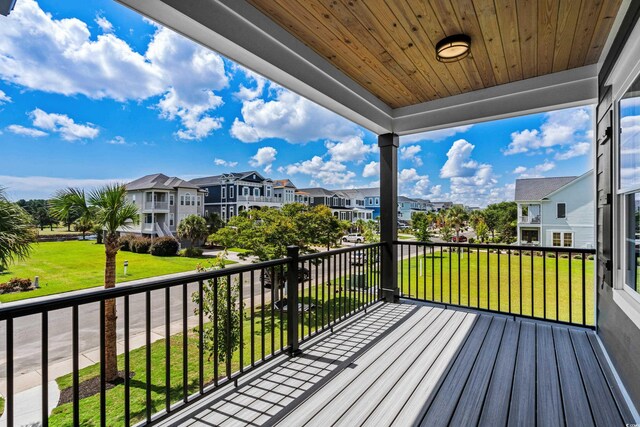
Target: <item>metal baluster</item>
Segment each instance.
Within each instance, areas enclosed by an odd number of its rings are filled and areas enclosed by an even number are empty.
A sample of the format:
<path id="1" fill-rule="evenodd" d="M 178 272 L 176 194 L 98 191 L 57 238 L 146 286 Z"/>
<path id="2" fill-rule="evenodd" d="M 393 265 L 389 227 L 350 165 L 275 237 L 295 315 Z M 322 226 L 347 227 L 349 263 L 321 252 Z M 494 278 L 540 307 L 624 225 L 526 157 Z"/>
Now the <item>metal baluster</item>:
<path id="1" fill-rule="evenodd" d="M 461 261 L 460 250 L 460 246 L 456 246 L 456 252 L 458 264 L 458 276 L 457 280 L 458 290 L 457 301 L 459 306 L 461 303 Z"/>
<path id="2" fill-rule="evenodd" d="M 542 271 L 543 277 L 543 318 L 547 320 L 547 312 L 546 303 L 547 299 L 546 286 L 546 251 L 542 251 L 543 261 L 543 273 Z"/>
<path id="3" fill-rule="evenodd" d="M 219 324 L 218 307 L 219 281 L 217 277 L 214 277 L 213 308 L 213 312 L 214 342 L 214 386 L 218 386 L 219 368 L 219 355 L 218 357 L 219 344 L 218 340 L 219 330 L 218 331 Z"/>
<path id="4" fill-rule="evenodd" d="M 129 295 L 125 295 L 124 298 L 124 376 L 125 374 L 124 383 L 124 424 L 128 426 L 130 423 L 130 299 Z"/>
<path id="5" fill-rule="evenodd" d="M 99 304 L 99 317 L 100 339 L 100 426 L 106 426 L 106 371 L 105 364 L 106 360 L 105 349 L 105 301 L 101 300 Z M 43 377 L 43 383 L 46 383 L 46 377 Z"/>
<path id="6" fill-rule="evenodd" d="M 42 400 L 41 404 L 42 408 L 42 427 L 48 427 L 48 348 L 48 311 L 43 311 L 41 320 L 42 320 L 41 334 L 42 350 L 41 360 L 42 376 Z M 100 354 L 104 356 L 104 349 Z M 100 318 L 104 319 L 104 315 Z"/>
<path id="7" fill-rule="evenodd" d="M 534 284 L 534 252 L 532 249 L 530 252 L 531 274 L 531 316 L 534 317 L 534 301 L 535 297 Z"/>
<path id="8" fill-rule="evenodd" d="M 152 387 L 151 380 L 151 295 L 149 290 L 145 294 L 145 344 L 146 380 L 146 409 L 145 407 L 147 423 L 151 422 L 152 411 L 151 388 Z"/>
<path id="9" fill-rule="evenodd" d="M 573 314 L 572 293 L 572 254 L 573 253 L 569 252 L 568 264 L 568 268 L 569 290 L 569 322 L 573 324 Z"/>
<path id="10" fill-rule="evenodd" d="M 511 306 L 512 302 L 511 293 L 511 289 L 512 285 L 511 280 L 511 249 L 508 249 L 508 301 L 509 313 L 513 312 L 512 311 Z"/>
<path id="11" fill-rule="evenodd" d="M 501 261 L 500 263 L 501 256 L 501 252 L 500 248 L 498 248 L 497 257 L 497 274 L 498 296 L 498 311 L 501 311 Z"/>
<path id="12" fill-rule="evenodd" d="M 251 294 L 250 299 L 250 315 L 251 321 L 250 330 L 251 336 L 250 340 L 251 352 L 251 366 L 254 367 L 255 365 L 255 271 L 252 271 L 250 278 L 250 290 Z"/>
<path id="13" fill-rule="evenodd" d="M 243 309 L 244 305 L 243 300 L 243 291 L 244 283 L 243 274 L 241 271 L 238 276 L 239 286 L 238 288 L 239 296 L 238 304 L 240 337 L 239 342 L 239 370 L 241 374 L 244 370 L 244 319 L 244 313 Z"/>
<path id="14" fill-rule="evenodd" d="M 585 325 L 586 323 L 586 276 L 585 278 L 586 273 L 585 262 L 586 264 L 585 253 L 582 253 L 582 266 L 581 264 L 582 272 L 581 278 L 582 280 L 582 324 Z"/>
<path id="15" fill-rule="evenodd" d="M 265 292 L 264 279 L 265 271 L 263 268 L 261 271 L 261 360 L 265 360 Z M 280 286 L 279 282 L 280 278 L 276 278 L 272 270 L 271 275 L 271 286 Z"/>
<path id="16" fill-rule="evenodd" d="M 9 317 L 6 321 L 6 362 L 7 392 L 6 408 L 7 414 L 7 427 L 13 427 L 14 423 L 14 371 L 13 318 Z M 77 329 L 78 325 L 77 318 L 77 307 L 74 306 L 73 325 L 72 323 L 74 342 L 73 341 L 74 359 L 73 365 L 74 369 L 74 382 L 73 389 L 74 397 L 73 412 L 74 423 L 79 424 L 79 408 L 77 388 Z"/>
<path id="17" fill-rule="evenodd" d="M 198 283 L 198 337 L 199 343 L 198 347 L 199 373 L 199 389 L 200 395 L 204 393 L 204 325 L 203 302 L 204 295 L 203 282 L 201 279 Z"/>
<path id="18" fill-rule="evenodd" d="M 183 372 L 182 376 L 183 384 L 183 400 L 186 404 L 188 401 L 188 336 L 187 313 L 187 285 L 185 282 L 182 286 L 182 302 L 183 332 Z"/>
<path id="19" fill-rule="evenodd" d="M 170 287 L 166 287 L 165 290 L 165 408 L 167 413 L 170 413 L 171 399 L 171 371 L 170 367 L 171 353 L 170 314 Z"/>

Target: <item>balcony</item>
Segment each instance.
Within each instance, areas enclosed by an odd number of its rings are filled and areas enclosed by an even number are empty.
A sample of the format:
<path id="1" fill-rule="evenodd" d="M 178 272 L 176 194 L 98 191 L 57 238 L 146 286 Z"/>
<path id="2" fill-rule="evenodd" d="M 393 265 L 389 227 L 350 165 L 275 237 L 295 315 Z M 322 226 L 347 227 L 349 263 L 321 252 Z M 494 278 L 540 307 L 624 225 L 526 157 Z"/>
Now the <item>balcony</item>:
<path id="1" fill-rule="evenodd" d="M 370 425 L 521 424 L 536 418 L 543 426 L 567 423 L 617 425 L 634 422 L 593 329 L 593 280 L 589 250 L 540 248 L 533 252 L 521 247 L 407 242 L 396 242 L 400 303 L 385 302 L 381 243 L 300 256 L 294 250 L 284 259 L 199 273 L 184 277 L 97 291 L 35 304 L 17 304 L 0 307 L 0 321 L 5 321 L 7 417 L 20 419 L 13 406 L 26 397 L 15 393 L 36 368 L 49 378 L 50 360 L 68 354 L 72 399 L 66 410 L 77 425 L 88 421 L 85 414 L 96 414 L 109 425 L 114 416 L 107 402 L 122 401 L 120 419 L 127 425 L 135 423 L 165 425 L 200 423 L 218 425 L 226 423 L 284 425 Z M 119 345 L 124 381 L 108 388 L 100 363 L 87 367 L 87 353 L 98 361 L 105 346 L 105 334 L 100 322 L 85 322 L 102 311 L 106 300 L 117 299 Z M 18 340 L 18 335 L 40 335 L 41 366 L 17 356 L 32 344 Z M 39 402 L 42 418 L 56 425 L 60 413 L 49 416 L 50 383 L 42 379 Z M 80 398 L 89 371 L 99 376 L 99 394 L 88 399 Z M 204 298 L 208 290 L 226 288 L 222 298 Z M 229 299 L 235 284 L 241 305 Z M 226 312 L 228 321 L 217 318 Z M 62 372 L 57 361 L 56 375 Z"/>
<path id="2" fill-rule="evenodd" d="M 537 225 L 541 223 L 541 220 L 540 215 L 531 216 L 527 215 L 521 216 L 523 215 L 519 216 L 519 223 L 522 224 L 532 224 Z"/>
<path id="3" fill-rule="evenodd" d="M 238 198 L 238 202 L 240 203 L 259 204 L 257 205 L 266 204 L 281 205 L 282 201 L 275 197 L 258 196 L 244 195 L 239 195 Z"/>
<path id="4" fill-rule="evenodd" d="M 169 209 L 169 203 L 165 201 L 145 201 L 144 208 L 145 211 L 168 211 Z"/>

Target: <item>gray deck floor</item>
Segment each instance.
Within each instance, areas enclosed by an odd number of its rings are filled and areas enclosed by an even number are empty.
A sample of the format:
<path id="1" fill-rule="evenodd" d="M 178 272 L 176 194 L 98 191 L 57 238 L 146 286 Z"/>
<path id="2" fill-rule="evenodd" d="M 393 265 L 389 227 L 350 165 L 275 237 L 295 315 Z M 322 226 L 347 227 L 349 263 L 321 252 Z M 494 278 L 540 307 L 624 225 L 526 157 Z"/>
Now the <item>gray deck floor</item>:
<path id="1" fill-rule="evenodd" d="M 634 422 L 609 369 L 594 332 L 582 329 L 452 309 L 404 304 L 385 304 L 335 330 L 333 334 L 314 340 L 303 347 L 303 356 L 290 359 L 282 358 L 241 380 L 238 388 L 217 392 L 163 422 L 163 426 L 175 425 L 236 426 L 244 425 L 315 426 L 411 426 L 477 425 L 604 426 L 622 425 Z"/>

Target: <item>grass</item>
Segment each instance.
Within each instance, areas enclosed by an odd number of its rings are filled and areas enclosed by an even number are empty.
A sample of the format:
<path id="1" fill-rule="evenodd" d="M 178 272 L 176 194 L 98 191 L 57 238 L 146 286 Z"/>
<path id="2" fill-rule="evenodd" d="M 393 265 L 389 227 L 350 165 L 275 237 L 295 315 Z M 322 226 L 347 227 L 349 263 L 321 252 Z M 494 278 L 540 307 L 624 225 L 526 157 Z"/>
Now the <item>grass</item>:
<path id="1" fill-rule="evenodd" d="M 240 254 L 245 254 L 250 252 L 250 250 L 241 248 L 233 247 L 228 249 L 227 248 L 228 252 L 232 252 Z"/>
<path id="2" fill-rule="evenodd" d="M 473 307 L 488 308 L 492 310 L 582 324 L 583 302 L 586 309 L 585 314 L 586 324 L 593 325 L 594 309 L 594 261 L 588 259 L 585 263 L 585 282 L 586 290 L 583 296 L 582 283 L 582 261 L 577 259 L 553 258 L 527 255 L 520 257 L 512 254 L 510 260 L 507 254 L 480 252 L 479 256 L 474 252 L 460 256 L 456 253 L 442 253 L 442 259 L 437 251 L 432 257 L 428 250 L 425 256 L 420 252 L 418 261 L 414 255 L 410 260 L 403 260 L 399 272 L 402 293 L 413 297 Z M 569 281 L 569 268 L 571 260 L 571 281 Z M 500 280 L 498 280 L 498 262 L 500 266 Z M 546 284 L 543 278 L 543 271 L 546 271 Z M 511 281 L 509 286 L 509 270 L 511 268 Z M 556 313 L 556 296 L 558 303 L 558 309 Z M 522 276 L 522 289 L 519 283 Z M 556 271 L 558 279 L 556 284 Z"/>
<path id="3" fill-rule="evenodd" d="M 80 236 L 83 234 L 74 230 L 68 231 L 67 227 L 53 227 L 53 231 L 49 227 L 45 227 L 41 230 L 39 227 L 35 229 L 38 234 L 42 236 L 57 235 Z M 86 232 L 87 235 L 94 234 L 91 232 Z"/>
<path id="4" fill-rule="evenodd" d="M 263 324 L 260 307 L 255 308 L 256 315 L 253 322 L 255 340 L 253 350 L 254 359 L 257 363 L 263 354 L 268 355 L 279 350 L 287 345 L 286 329 L 286 312 L 280 320 L 280 313 L 276 311 L 272 323 L 270 306 L 266 306 Z M 146 415 L 146 346 L 130 351 L 131 370 L 136 373 L 131 380 L 130 411 L 132 424 L 144 419 Z M 164 409 L 166 393 L 165 372 L 165 353 L 166 341 L 163 339 L 151 344 L 151 412 L 156 413 Z M 305 303 L 311 302 L 317 306 L 318 324 L 332 316 L 334 311 L 338 312 L 357 305 L 357 299 L 344 292 L 334 297 L 330 297 L 327 288 L 317 287 L 313 286 L 310 291 L 306 290 Z M 170 337 L 170 350 L 171 354 L 169 395 L 172 403 L 180 401 L 183 396 L 183 355 L 183 334 L 177 334 Z M 124 425 L 124 384 L 119 384 L 106 392 L 106 426 Z M 189 395 L 199 390 L 198 356 L 198 340 L 197 329 L 188 332 L 188 373 L 187 378 Z M 100 395 L 96 395 L 80 400 L 80 426 L 100 426 Z M 65 426 L 73 424 L 73 407 L 71 402 L 55 408 L 49 418 L 49 426 Z M 252 351 L 250 336 L 252 322 L 249 309 L 245 309 L 243 319 L 244 338 L 243 343 L 243 366 L 251 365 Z M 97 364 L 85 368 L 79 371 L 79 377 L 81 382 L 99 375 L 101 365 Z M 204 384 L 211 383 L 214 378 L 214 362 L 208 359 L 205 353 L 204 364 Z M 302 337 L 315 329 L 316 317 L 304 317 L 304 326 Z M 57 383 L 61 390 L 72 386 L 72 377 L 70 373 L 57 379 Z M 229 368 L 231 372 L 237 372 L 240 367 L 240 350 L 233 354 Z M 218 379 L 224 379 L 227 365 L 220 362 Z M 124 368 L 124 356 L 119 355 L 119 370 Z M 311 328 L 307 321 L 311 318 Z M 314 297 L 317 288 L 318 298 Z"/>
<path id="5" fill-rule="evenodd" d="M 0 397 L 0 416 L 4 413 L 5 407 L 5 401 L 4 397 Z"/>
<path id="6" fill-rule="evenodd" d="M 6 302 L 76 290 L 100 286 L 103 284 L 105 259 L 104 246 L 98 245 L 93 241 L 69 241 L 65 242 L 42 242 L 34 245 L 31 256 L 27 259 L 10 266 L 9 271 L 4 274 L 0 275 L 0 282 L 4 282 L 13 277 L 30 278 L 39 277 L 41 288 L 33 291 L 0 295 L 0 302 Z M 198 263 L 202 263 L 204 259 L 199 259 L 179 257 L 157 257 L 146 254 L 138 254 L 120 251 L 117 256 L 117 279 L 118 283 L 168 274 L 195 270 Z M 123 270 L 124 259 L 129 261 L 128 272 L 125 277 Z"/>

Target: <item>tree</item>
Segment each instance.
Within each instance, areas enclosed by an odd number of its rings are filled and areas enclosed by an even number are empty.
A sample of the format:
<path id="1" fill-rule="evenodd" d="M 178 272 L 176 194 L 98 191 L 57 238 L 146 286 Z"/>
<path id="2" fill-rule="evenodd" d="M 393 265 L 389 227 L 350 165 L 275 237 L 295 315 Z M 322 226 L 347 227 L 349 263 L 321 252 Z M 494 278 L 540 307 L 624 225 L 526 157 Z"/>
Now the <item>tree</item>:
<path id="1" fill-rule="evenodd" d="M 244 308 L 244 302 L 239 299 L 240 284 L 237 279 L 230 282 L 228 277 L 221 277 L 216 280 L 210 279 L 204 283 L 203 290 L 202 310 L 205 317 L 211 320 L 203 326 L 203 349 L 208 355 L 208 361 L 213 359 L 220 363 L 230 362 L 232 355 L 239 347 L 240 341 L 241 313 Z M 212 268 L 222 269 L 225 267 L 224 256 L 219 256 Z M 198 292 L 193 292 L 192 299 L 196 305 L 194 312 L 198 316 L 199 298 Z M 199 267 L 198 271 L 203 271 L 203 267 Z M 240 303 L 241 309 L 236 309 Z M 230 334 L 226 335 L 229 329 Z"/>
<path id="2" fill-rule="evenodd" d="M 204 218 L 197 215 L 189 215 L 183 219 L 178 226 L 177 233 L 179 238 L 188 240 L 191 247 L 195 247 L 197 242 L 201 241 L 207 238 L 209 234 L 206 221 Z"/>
<path id="3" fill-rule="evenodd" d="M 63 190 L 59 190 L 54 197 L 49 202 L 49 208 L 53 216 L 59 220 L 66 222 L 69 230 L 72 223 L 78 223 L 86 225 L 93 222 L 94 216 L 94 207 L 91 206 L 83 189 L 75 188 L 68 188 Z M 84 239 L 84 233 L 91 228 L 82 233 Z"/>
<path id="4" fill-rule="evenodd" d="M 378 226 L 377 221 L 370 220 L 365 223 L 363 235 L 365 242 L 370 243 L 380 242 L 380 237 L 378 233 L 377 234 Z"/>
<path id="5" fill-rule="evenodd" d="M 463 228 L 468 218 L 468 214 L 467 213 L 462 206 L 455 205 L 447 211 L 447 221 L 450 226 L 454 228 L 456 236 L 456 241 L 459 241 L 460 230 Z"/>
<path id="6" fill-rule="evenodd" d="M 476 225 L 474 229 L 479 240 L 483 243 L 485 242 L 488 236 L 488 228 L 485 222 L 481 221 L 476 224 Z"/>
<path id="7" fill-rule="evenodd" d="M 75 231 L 82 232 L 82 239 L 85 240 L 87 232 L 93 230 L 94 226 L 93 220 L 87 217 L 81 217 L 74 223 L 74 227 Z"/>
<path id="8" fill-rule="evenodd" d="M 425 242 L 431 242 L 432 237 L 431 228 L 431 219 L 429 214 L 424 212 L 417 212 L 412 215 L 411 221 L 412 225 L 413 233 L 418 241 Z"/>
<path id="9" fill-rule="evenodd" d="M 213 234 L 226 225 L 218 213 L 212 212 L 204 217 L 207 225 L 208 234 Z"/>
<path id="10" fill-rule="evenodd" d="M 492 239 L 495 239 L 495 232 L 499 233 L 502 240 L 507 242 L 516 235 L 517 223 L 517 204 L 514 202 L 500 202 L 500 203 L 488 205 L 483 214 L 487 225 L 492 234 Z"/>
<path id="11" fill-rule="evenodd" d="M 440 229 L 440 236 L 445 242 L 449 242 L 453 236 L 453 231 L 449 225 L 445 223 Z"/>
<path id="12" fill-rule="evenodd" d="M 59 191 L 51 202 L 52 210 L 58 217 L 67 217 L 68 213 L 75 210 L 80 213 L 80 217 L 91 212 L 96 224 L 104 230 L 103 234 L 105 250 L 105 271 L 104 288 L 115 288 L 116 278 L 116 257 L 120 247 L 118 236 L 119 229 L 128 227 L 129 223 L 136 223 L 139 218 L 137 207 L 126 199 L 126 187 L 121 184 L 112 184 L 97 189 L 91 192 L 87 198 L 84 190 L 71 188 Z M 105 300 L 105 376 L 107 381 L 112 382 L 118 378 L 117 360 L 116 311 L 116 299 Z"/>
<path id="13" fill-rule="evenodd" d="M 26 200 L 22 199 L 15 203 L 24 209 L 34 220 L 34 225 L 38 226 L 42 231 L 47 226 L 52 228 L 56 221 L 49 212 L 47 200 L 41 199 Z"/>
<path id="14" fill-rule="evenodd" d="M 349 222 L 341 221 L 334 215 L 329 207 L 322 205 L 318 205 L 310 210 L 307 225 L 311 237 L 309 243 L 324 246 L 330 251 L 331 245 L 336 245 L 340 240 L 351 224 Z"/>
<path id="15" fill-rule="evenodd" d="M 6 197 L 4 188 L 0 187 L 0 273 L 5 271 L 10 263 L 28 257 L 31 249 L 31 245 L 35 240 L 35 236 L 32 227 L 33 218 L 22 208 L 16 204 L 9 202 Z"/>

